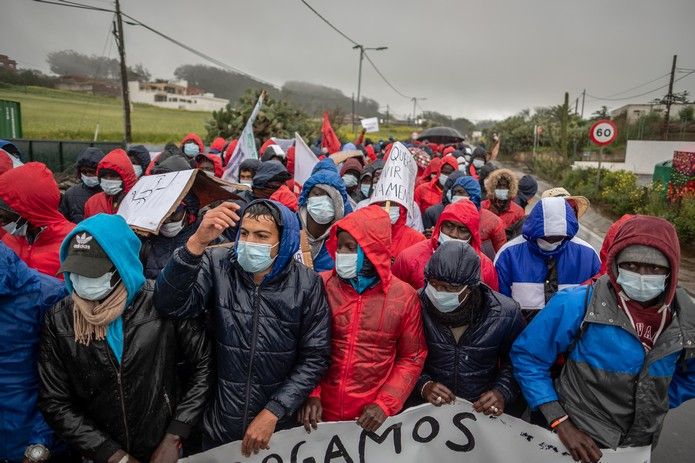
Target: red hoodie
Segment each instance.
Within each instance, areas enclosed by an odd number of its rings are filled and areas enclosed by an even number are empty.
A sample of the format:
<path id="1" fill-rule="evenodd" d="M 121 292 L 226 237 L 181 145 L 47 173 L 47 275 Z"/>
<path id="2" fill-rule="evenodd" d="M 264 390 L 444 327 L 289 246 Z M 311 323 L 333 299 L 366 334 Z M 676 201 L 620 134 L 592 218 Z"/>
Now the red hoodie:
<path id="1" fill-rule="evenodd" d="M 60 192 L 51 172 L 43 163 L 31 162 L 10 170 L 0 176 L 0 197 L 18 214 L 29 221 L 31 225 L 38 227 L 46 227 L 39 234 L 32 245 L 25 238 L 6 234 L 2 237 L 2 241 L 10 248 L 30 267 L 42 273 L 55 277 L 60 266 L 59 251 L 62 242 L 76 225 L 67 220 L 58 210 L 60 199 Z"/>
<path id="2" fill-rule="evenodd" d="M 400 211 L 399 219 L 391 227 L 391 256 L 393 260 L 405 249 L 419 242 L 426 240 L 425 236 L 421 233 L 406 225 L 407 217 L 407 213 L 404 207 L 399 205 Z"/>
<path id="3" fill-rule="evenodd" d="M 375 267 L 380 279 L 376 285 L 359 294 L 333 270 L 321 273 L 325 286 L 325 293 L 332 312 L 332 357 L 329 369 L 312 396 L 321 398 L 324 421 L 352 420 L 360 416 L 365 406 L 375 403 L 389 416 L 397 414 L 403 407 L 421 374 L 427 354 L 427 349 L 420 312 L 420 303 L 416 292 L 405 283 L 392 276 L 390 268 L 390 254 L 389 217 L 380 206 L 370 206 L 352 213 L 339 221 L 332 227 L 326 246 L 332 258 L 336 258 L 337 230 L 345 230 L 356 239 L 368 259 Z"/>
<path id="4" fill-rule="evenodd" d="M 439 245 L 439 241 L 441 225 L 444 221 L 449 221 L 464 224 L 471 233 L 470 245 L 476 252 L 480 258 L 481 264 L 481 281 L 497 292 L 499 288 L 497 274 L 492 262 L 481 250 L 481 243 L 479 231 L 480 215 L 474 203 L 470 201 L 459 201 L 447 206 L 440 216 L 434 228 L 432 236 L 429 240 L 418 243 L 402 251 L 397 257 L 392 269 L 394 275 L 406 282 L 416 289 L 424 288 L 424 269 L 430 258 Z"/>
<path id="5" fill-rule="evenodd" d="M 123 149 L 118 148 L 111 151 L 99 162 L 97 169 L 97 175 L 98 177 L 102 169 L 107 169 L 115 171 L 121 178 L 123 182 L 123 191 L 117 195 L 119 201 L 127 194 L 137 181 L 132 163 Z M 113 202 L 115 198 L 107 195 L 103 192 L 94 195 L 86 202 L 84 210 L 84 219 L 99 213 L 115 214 L 118 208 L 118 204 Z"/>
<path id="6" fill-rule="evenodd" d="M 226 143 L 225 139 L 221 137 L 216 137 L 210 145 L 210 150 L 214 150 L 218 152 L 216 153 L 221 153 Z"/>
<path id="7" fill-rule="evenodd" d="M 231 157 L 238 143 L 238 139 L 233 139 L 229 144 L 226 149 L 224 153 L 224 163 L 225 167 L 228 164 Z"/>
<path id="8" fill-rule="evenodd" d="M 204 157 L 208 160 L 213 163 L 214 169 L 214 173 L 215 177 L 221 178 L 223 171 L 222 160 L 219 155 L 213 154 L 199 154 L 196 158 L 196 166 L 200 169 L 200 163 L 198 160 L 200 156 Z"/>
<path id="9" fill-rule="evenodd" d="M 422 184 L 416 188 L 414 195 L 414 200 L 420 208 L 422 215 L 431 206 L 442 202 L 443 187 L 439 184 L 439 179 L 441 175 L 441 171 L 445 164 L 452 167 L 455 172 L 458 168 L 458 165 L 455 159 L 451 156 L 447 156 L 442 159 L 442 163 L 437 170 L 434 178 L 428 182 Z"/>
<path id="10" fill-rule="evenodd" d="M 293 193 L 287 185 L 282 185 L 271 195 L 269 199 L 276 201 L 281 203 L 291 210 L 291 211 L 296 213 L 299 209 L 297 196 Z"/>
<path id="11" fill-rule="evenodd" d="M 197 144 L 201 153 L 205 153 L 205 147 L 203 142 L 200 136 L 195 133 L 190 133 L 184 137 L 181 142 L 180 147 L 183 151 L 183 146 L 188 142 L 193 142 Z"/>
<path id="12" fill-rule="evenodd" d="M 436 157 L 431 159 L 429 163 L 421 175 L 416 182 L 416 188 L 423 184 L 430 182 L 432 179 L 429 177 L 433 174 L 435 174 L 440 171 L 441 166 L 443 162 L 441 158 Z"/>

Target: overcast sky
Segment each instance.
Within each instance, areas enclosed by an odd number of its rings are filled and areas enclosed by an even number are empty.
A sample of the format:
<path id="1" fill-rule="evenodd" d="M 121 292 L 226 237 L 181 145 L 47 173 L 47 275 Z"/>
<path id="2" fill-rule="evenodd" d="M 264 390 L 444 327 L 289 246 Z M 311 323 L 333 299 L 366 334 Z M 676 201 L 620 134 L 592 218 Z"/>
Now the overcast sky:
<path id="1" fill-rule="evenodd" d="M 679 54 L 679 67 L 695 69 L 695 0 L 498 0 L 309 0 L 310 4 L 353 39 L 367 46 L 386 46 L 390 49 L 370 55 L 385 76 L 405 95 L 427 97 L 420 107 L 475 120 L 504 117 L 526 108 L 561 103 L 564 90 L 570 93 L 571 104 L 584 87 L 588 94 L 604 98 L 640 85 L 670 72 L 672 54 Z M 338 88 L 348 95 L 356 91 L 358 56 L 351 43 L 331 29 L 298 0 L 120 0 L 124 12 L 232 66 L 277 85 L 289 80 L 301 80 Z M 89 54 L 117 56 L 110 31 L 111 14 L 37 3 L 30 0 L 2 0 L 0 19 L 0 52 L 17 60 L 21 66 L 49 70 L 44 58 L 49 51 L 70 49 Z M 143 63 L 155 77 L 170 78 L 178 65 L 205 61 L 139 27 L 125 26 L 128 64 Z M 389 88 L 365 61 L 361 92 L 400 115 L 412 112 L 412 103 Z M 629 101 L 600 101 L 587 97 L 585 114 L 604 104 L 613 109 L 628 102 L 645 102 L 664 94 L 665 89 Z M 676 90 L 688 90 L 695 98 L 695 76 L 680 72 Z M 614 97 L 626 97 L 649 91 L 669 82 L 667 77 Z M 111 7 L 110 0 L 74 0 L 102 7 Z"/>

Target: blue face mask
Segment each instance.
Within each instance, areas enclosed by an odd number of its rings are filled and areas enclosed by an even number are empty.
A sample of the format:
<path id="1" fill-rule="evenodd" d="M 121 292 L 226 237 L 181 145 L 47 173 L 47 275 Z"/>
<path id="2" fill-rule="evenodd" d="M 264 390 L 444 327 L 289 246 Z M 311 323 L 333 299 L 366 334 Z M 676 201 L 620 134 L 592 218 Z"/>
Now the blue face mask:
<path id="1" fill-rule="evenodd" d="M 356 186 L 358 182 L 357 178 L 354 175 L 346 174 L 342 176 L 342 179 L 346 187 L 346 188 L 350 188 Z"/>
<path id="2" fill-rule="evenodd" d="M 465 286 L 460 292 L 452 292 L 440 291 L 436 289 L 428 283 L 425 289 L 425 293 L 428 297 L 431 303 L 442 313 L 450 313 L 460 306 L 462 302 L 458 300 L 461 293 L 466 290 L 467 286 Z"/>
<path id="3" fill-rule="evenodd" d="M 500 200 L 504 201 L 509 199 L 509 189 L 495 189 L 495 197 Z"/>
<path id="4" fill-rule="evenodd" d="M 344 279 L 348 280 L 357 277 L 357 268 L 358 254 L 356 253 L 348 254 L 350 253 L 336 253 L 336 260 L 335 258 L 336 266 L 336 271 L 339 276 Z"/>
<path id="5" fill-rule="evenodd" d="M 96 176 L 88 176 L 84 174 L 81 174 L 81 179 L 86 187 L 91 188 L 93 188 L 99 185 L 99 178 Z"/>
<path id="6" fill-rule="evenodd" d="M 111 280 L 115 272 L 109 272 L 99 277 L 91 278 L 73 273 L 70 273 L 70 279 L 74 290 L 80 298 L 91 301 L 98 301 L 104 299 L 112 290 L 116 286 L 111 284 Z"/>
<path id="7" fill-rule="evenodd" d="M 363 195 L 363 196 L 367 197 L 371 196 L 369 194 L 371 189 L 371 185 L 367 184 L 363 184 L 360 186 L 360 190 Z"/>
<path id="8" fill-rule="evenodd" d="M 626 295 L 632 300 L 640 302 L 646 302 L 654 299 L 664 292 L 666 287 L 666 281 L 669 275 L 643 275 L 639 273 L 619 268 L 618 271 L 617 283 L 621 286 Z"/>
<path id="9" fill-rule="evenodd" d="M 389 211 L 390 221 L 392 225 L 396 223 L 398 220 L 400 216 L 400 207 L 398 206 L 390 206 Z"/>
<path id="10" fill-rule="evenodd" d="M 254 243 L 240 240 L 237 244 L 237 260 L 240 265 L 246 272 L 253 273 L 257 273 L 266 270 L 271 266 L 275 259 L 274 257 L 271 257 L 271 249 L 279 245 L 279 242 L 274 245 Z"/>
<path id="11" fill-rule="evenodd" d="M 474 167 L 479 168 L 483 167 L 485 165 L 485 161 L 481 159 L 474 159 L 473 162 Z"/>
<path id="12" fill-rule="evenodd" d="M 440 174 L 439 178 L 438 182 L 439 181 L 440 186 L 444 187 L 446 182 L 447 181 L 449 176 L 444 174 Z"/>
<path id="13" fill-rule="evenodd" d="M 185 143 L 183 147 L 183 153 L 192 158 L 200 153 L 200 149 L 198 145 L 195 143 Z"/>
<path id="14" fill-rule="evenodd" d="M 100 183 L 101 187 L 104 193 L 109 196 L 114 196 L 121 192 L 123 183 L 121 180 L 117 180 L 107 179 L 101 178 Z"/>
<path id="15" fill-rule="evenodd" d="M 140 178 L 141 177 L 143 173 L 143 169 L 142 166 L 138 165 L 133 165 L 134 173 L 135 171 L 136 178 Z"/>
<path id="16" fill-rule="evenodd" d="M 328 196 L 317 196 L 313 197 L 309 197 L 307 203 L 307 211 L 316 223 L 323 225 L 327 224 L 334 220 L 335 216 L 335 208 L 332 199 Z"/>

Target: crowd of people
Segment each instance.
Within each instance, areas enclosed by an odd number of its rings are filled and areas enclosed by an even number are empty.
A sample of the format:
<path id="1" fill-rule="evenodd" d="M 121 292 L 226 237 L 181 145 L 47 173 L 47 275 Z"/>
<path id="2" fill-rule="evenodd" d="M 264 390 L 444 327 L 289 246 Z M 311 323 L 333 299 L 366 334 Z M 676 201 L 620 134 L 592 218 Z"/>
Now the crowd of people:
<path id="1" fill-rule="evenodd" d="M 183 456 L 239 440 L 245 457 L 270 447 L 274 431 L 302 425 L 309 433 L 321 422 L 351 420 L 367 431 L 376 432 L 387 418 L 422 402 L 441 407 L 463 397 L 478 413 L 495 416 L 507 413 L 555 431 L 575 461 L 598 462 L 604 449 L 656 445 L 666 412 L 695 396 L 695 305 L 678 285 L 680 247 L 674 226 L 662 218 L 628 215 L 613 223 L 599 253 L 577 236 L 589 200 L 559 187 L 539 193 L 536 179 L 499 167 L 485 147 L 459 142 L 441 144 L 414 139 L 404 141 L 419 169 L 411 203 L 379 200 L 373 195 L 396 140 L 370 141 L 363 132 L 355 143 L 342 143 L 340 157 L 321 138 L 311 146 L 319 160 L 301 186 L 295 179 L 295 146 L 283 149 L 274 138 L 257 142 L 259 157 L 241 161 L 229 200 L 206 204 L 193 191 L 186 194 L 153 235 L 134 232 L 117 210 L 140 177 L 194 169 L 222 178 L 238 142 L 217 138 L 207 147 L 199 135 L 190 134 L 153 155 L 142 144 L 105 153 L 89 147 L 76 158 L 76 184 L 61 193 L 51 171 L 39 162 L 22 163 L 22 155 L 14 144 L 0 140 L 0 461 L 173 462 Z"/>

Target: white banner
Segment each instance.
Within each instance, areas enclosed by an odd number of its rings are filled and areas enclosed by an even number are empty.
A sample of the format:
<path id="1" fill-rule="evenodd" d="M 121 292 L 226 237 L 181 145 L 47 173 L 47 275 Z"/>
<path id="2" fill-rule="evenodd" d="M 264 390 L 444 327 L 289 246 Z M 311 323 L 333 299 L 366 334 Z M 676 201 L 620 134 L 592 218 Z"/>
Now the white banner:
<path id="1" fill-rule="evenodd" d="M 276 144 L 282 148 L 282 150 L 286 153 L 291 146 L 295 143 L 295 139 L 292 138 L 288 139 L 283 139 L 275 137 L 271 137 Z"/>
<path id="2" fill-rule="evenodd" d="M 395 142 L 392 147 L 384 166 L 380 177 L 374 189 L 370 204 L 387 201 L 392 201 L 402 205 L 410 211 L 413 206 L 414 191 L 417 174 L 417 166 L 412 154 L 401 142 Z"/>
<path id="3" fill-rule="evenodd" d="M 294 175 L 294 181 L 301 186 L 311 175 L 311 173 L 315 165 L 319 162 L 317 157 L 306 144 L 302 138 L 298 133 L 295 133 L 295 152 Z"/>
<path id="4" fill-rule="evenodd" d="M 377 117 L 363 119 L 362 118 L 361 123 L 362 127 L 366 130 L 367 133 L 379 132 L 379 121 Z"/>
<path id="5" fill-rule="evenodd" d="M 262 92 L 240 136 L 237 144 L 229 160 L 222 177 L 225 180 L 236 182 L 238 177 L 238 170 L 242 161 L 249 158 L 258 159 L 258 155 L 253 130 L 253 124 L 262 105 L 265 93 Z"/>
<path id="6" fill-rule="evenodd" d="M 179 461 L 193 463 L 305 463 L 328 462 L 361 463 L 374 462 L 378 463 L 465 462 L 498 463 L 571 463 L 572 458 L 554 433 L 511 416 L 489 417 L 474 411 L 470 402 L 458 398 L 455 404 L 438 407 L 428 404 L 415 407 L 385 421 L 376 433 L 366 432 L 354 422 L 320 423 L 318 429 L 307 434 L 303 427 L 279 432 L 272 436 L 268 449 L 245 459 L 241 454 L 241 442 L 234 442 Z M 648 463 L 650 459 L 650 447 L 603 450 L 602 463 Z"/>

